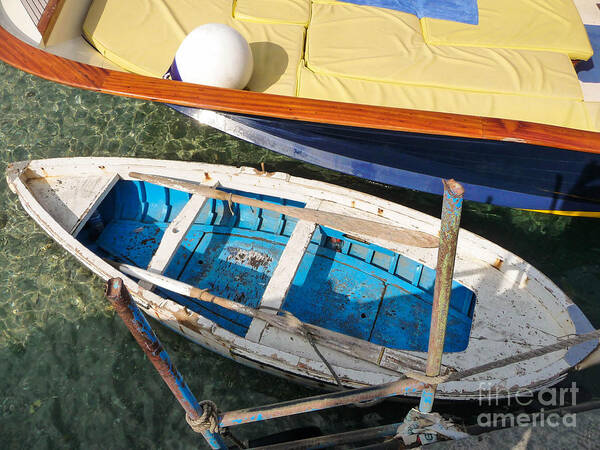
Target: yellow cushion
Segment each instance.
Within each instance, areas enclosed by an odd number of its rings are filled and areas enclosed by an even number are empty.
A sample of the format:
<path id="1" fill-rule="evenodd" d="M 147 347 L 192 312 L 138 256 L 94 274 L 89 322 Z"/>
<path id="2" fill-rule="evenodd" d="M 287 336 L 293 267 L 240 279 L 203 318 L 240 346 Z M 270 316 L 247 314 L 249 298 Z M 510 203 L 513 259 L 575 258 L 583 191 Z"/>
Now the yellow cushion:
<path id="1" fill-rule="evenodd" d="M 266 23 L 285 23 L 292 24 L 307 25 L 310 19 L 311 0 L 236 0 L 234 10 L 234 16 L 236 19 Z"/>
<path id="2" fill-rule="evenodd" d="M 302 59 L 305 30 L 303 26 L 279 24 L 262 24 L 239 21 L 232 18 L 232 0 L 93 0 L 83 27 L 84 36 L 111 61 L 129 71 L 150 76 L 161 77 L 168 69 L 183 38 L 197 26 L 207 23 L 224 23 L 235 28 L 248 40 L 254 56 L 254 71 L 248 86 L 249 90 L 285 95 L 295 95 L 298 64 Z"/>
<path id="3" fill-rule="evenodd" d="M 235 20 L 232 25 L 249 41 L 254 60 L 254 71 L 247 88 L 252 91 L 283 95 L 295 96 L 297 87 L 297 72 L 303 56 L 305 33 L 304 26 L 277 24 L 260 24 Z"/>
<path id="4" fill-rule="evenodd" d="M 313 3 L 311 20 L 307 33 L 306 54 L 307 64 L 316 70 L 328 70 L 344 73 L 350 71 L 370 74 L 372 70 L 379 71 L 378 66 L 383 65 L 389 67 L 396 65 L 400 70 L 414 61 L 402 61 L 407 57 L 414 59 L 415 52 L 425 46 L 419 21 L 416 16 L 392 10 L 340 3 Z M 376 78 L 377 74 L 373 74 L 370 78 Z"/>
<path id="5" fill-rule="evenodd" d="M 372 81 L 409 84 L 483 92 L 508 93 L 582 99 L 581 89 L 571 62 L 567 56 L 559 53 L 523 50 L 478 48 L 472 47 L 431 46 L 424 42 L 419 21 L 416 16 L 391 10 L 339 3 L 335 4 L 314 4 L 312 20 L 308 29 L 306 56 L 307 65 L 313 72 Z"/>
<path id="6" fill-rule="evenodd" d="M 339 77 L 315 73 L 305 67 L 301 66 L 299 73 L 298 95 L 302 97 L 360 104 L 376 105 L 497 118 L 520 120 L 587 130 L 592 128 L 585 105 L 580 101 L 562 98 L 534 97 L 509 94 L 496 94 L 471 92 L 440 88 L 398 84 L 386 84 L 362 80 Z"/>
<path id="7" fill-rule="evenodd" d="M 205 23 L 218 22 L 234 26 L 250 43 L 254 57 L 254 72 L 248 88 L 255 91 L 348 102 L 530 121 L 581 129 L 596 128 L 597 116 L 595 108 L 588 109 L 582 101 L 581 89 L 569 59 L 565 54 L 532 50 L 498 49 L 473 47 L 435 46 L 426 43 L 421 32 L 422 23 L 415 16 L 387 9 L 360 6 L 323 0 L 313 2 L 306 47 L 307 54 L 303 56 L 305 28 L 301 25 L 241 20 L 233 18 L 234 5 L 232 0 L 93 0 L 84 25 L 84 34 L 106 57 L 127 70 L 159 78 L 167 70 L 182 39 L 195 27 Z"/>
<path id="8" fill-rule="evenodd" d="M 471 25 L 442 20 L 426 18 L 422 19 L 423 33 L 428 43 L 438 45 L 471 46 L 539 50 L 544 50 L 565 53 L 572 59 L 587 60 L 594 54 L 577 9 L 571 0 L 478 0 L 479 10 L 479 25 Z"/>

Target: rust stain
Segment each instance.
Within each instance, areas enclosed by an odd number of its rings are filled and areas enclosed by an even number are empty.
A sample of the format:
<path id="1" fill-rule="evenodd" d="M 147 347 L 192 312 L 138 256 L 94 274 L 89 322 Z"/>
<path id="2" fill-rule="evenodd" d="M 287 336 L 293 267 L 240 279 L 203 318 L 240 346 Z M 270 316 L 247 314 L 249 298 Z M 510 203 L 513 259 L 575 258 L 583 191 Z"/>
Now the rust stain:
<path id="1" fill-rule="evenodd" d="M 247 250 L 237 247 L 228 247 L 227 250 L 229 252 L 228 261 L 232 261 L 238 264 L 249 266 L 258 271 L 260 268 L 267 269 L 274 259 L 270 255 L 251 250 Z"/>
<path id="2" fill-rule="evenodd" d="M 497 258 L 493 264 L 492 265 L 495 269 L 500 270 L 502 266 L 504 261 L 500 258 Z"/>
<path id="3" fill-rule="evenodd" d="M 45 170 L 44 168 L 40 168 L 39 170 L 43 172 L 42 176 L 41 176 L 36 172 L 29 168 L 29 166 L 24 169 L 23 170 L 21 174 L 27 180 L 33 180 L 45 178 L 49 178 L 49 176 Z"/>
<path id="4" fill-rule="evenodd" d="M 370 245 L 370 242 L 366 240 L 359 237 L 350 235 L 348 234 L 344 234 L 343 236 L 349 239 L 365 244 Z"/>
<path id="5" fill-rule="evenodd" d="M 382 208 L 378 208 L 377 214 L 379 215 L 383 215 L 384 210 Z"/>
<path id="6" fill-rule="evenodd" d="M 135 296 L 137 293 L 137 297 L 143 298 L 144 296 L 145 291 L 146 291 L 142 286 L 138 285 L 137 286 L 137 291 L 132 292 L 134 293 Z"/>
<path id="7" fill-rule="evenodd" d="M 179 325 L 187 328 L 199 334 L 201 334 L 203 330 L 202 329 L 194 318 L 194 314 L 192 314 L 187 308 L 183 308 L 173 313 Z"/>
<path id="8" fill-rule="evenodd" d="M 208 181 L 212 179 L 209 173 L 207 172 L 205 172 L 204 175 L 206 181 Z"/>
<path id="9" fill-rule="evenodd" d="M 265 171 L 263 166 L 262 168 L 263 170 L 259 170 L 255 168 L 253 168 L 254 171 L 256 175 L 270 177 L 271 177 L 277 172 L 269 172 Z"/>

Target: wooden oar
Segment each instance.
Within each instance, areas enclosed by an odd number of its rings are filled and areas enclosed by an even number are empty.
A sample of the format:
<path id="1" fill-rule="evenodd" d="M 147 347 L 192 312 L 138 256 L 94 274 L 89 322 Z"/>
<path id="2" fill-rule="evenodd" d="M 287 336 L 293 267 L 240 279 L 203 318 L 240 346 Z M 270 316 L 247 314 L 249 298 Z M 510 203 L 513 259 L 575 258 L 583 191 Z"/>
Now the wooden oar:
<path id="1" fill-rule="evenodd" d="M 153 273 L 138 267 L 105 259 L 105 261 L 112 265 L 123 273 L 150 283 L 164 289 L 186 296 L 198 299 L 204 302 L 213 303 L 227 309 L 255 318 L 262 320 L 273 326 L 291 333 L 299 334 L 305 336 L 308 332 L 316 344 L 332 349 L 345 355 L 377 365 L 399 373 L 405 373 L 407 369 L 396 363 L 380 361 L 382 347 L 376 344 L 322 328 L 317 326 L 302 322 L 292 315 L 281 315 L 271 314 L 259 309 L 251 308 L 228 299 L 216 296 L 205 290 L 200 289 L 179 281 L 159 274 Z"/>
<path id="2" fill-rule="evenodd" d="M 341 214 L 306 208 L 302 208 L 275 204 L 221 191 L 216 189 L 187 181 L 156 175 L 151 175 L 134 172 L 130 172 L 129 177 L 136 179 L 191 193 L 195 193 L 210 198 L 233 202 L 250 206 L 274 211 L 291 217 L 316 223 L 347 233 L 364 235 L 374 238 L 382 239 L 400 244 L 426 248 L 433 248 L 438 246 L 439 241 L 437 237 L 424 232 L 410 230 L 364 219 L 356 218 Z"/>
<path id="3" fill-rule="evenodd" d="M 109 263 L 122 272 L 135 277 L 167 290 L 206 302 L 213 303 L 226 309 L 234 311 L 250 317 L 255 317 L 260 319 L 275 326 L 283 327 L 289 331 L 295 332 L 299 332 L 301 328 L 301 322 L 296 319 L 292 316 L 276 316 L 273 314 L 269 314 L 254 308 L 248 307 L 237 302 L 224 298 L 216 296 L 205 290 L 200 289 L 180 281 L 127 264 L 118 263 L 104 259 Z"/>

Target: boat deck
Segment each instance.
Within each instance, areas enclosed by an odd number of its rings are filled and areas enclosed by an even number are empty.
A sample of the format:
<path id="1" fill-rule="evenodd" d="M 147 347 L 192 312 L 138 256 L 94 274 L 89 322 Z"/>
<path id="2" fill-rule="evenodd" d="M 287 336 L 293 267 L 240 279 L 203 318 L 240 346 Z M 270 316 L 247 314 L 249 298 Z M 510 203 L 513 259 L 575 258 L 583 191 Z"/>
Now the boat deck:
<path id="1" fill-rule="evenodd" d="M 36 25 L 40 23 L 43 14 L 45 10 L 50 2 L 50 0 L 20 0 L 27 12 L 30 17 Z"/>

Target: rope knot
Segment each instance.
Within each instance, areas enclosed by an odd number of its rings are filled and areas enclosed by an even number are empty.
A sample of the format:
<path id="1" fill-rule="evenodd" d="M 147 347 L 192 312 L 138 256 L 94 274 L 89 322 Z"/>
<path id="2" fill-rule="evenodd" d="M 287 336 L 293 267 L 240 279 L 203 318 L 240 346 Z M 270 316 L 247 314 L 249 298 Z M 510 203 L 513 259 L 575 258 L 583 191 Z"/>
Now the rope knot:
<path id="1" fill-rule="evenodd" d="M 203 410 L 203 413 L 201 417 L 197 419 L 193 419 L 188 415 L 186 413 L 186 420 L 194 432 L 201 433 L 208 431 L 212 433 L 219 433 L 219 417 L 217 405 L 210 400 L 204 400 L 199 403 Z"/>

